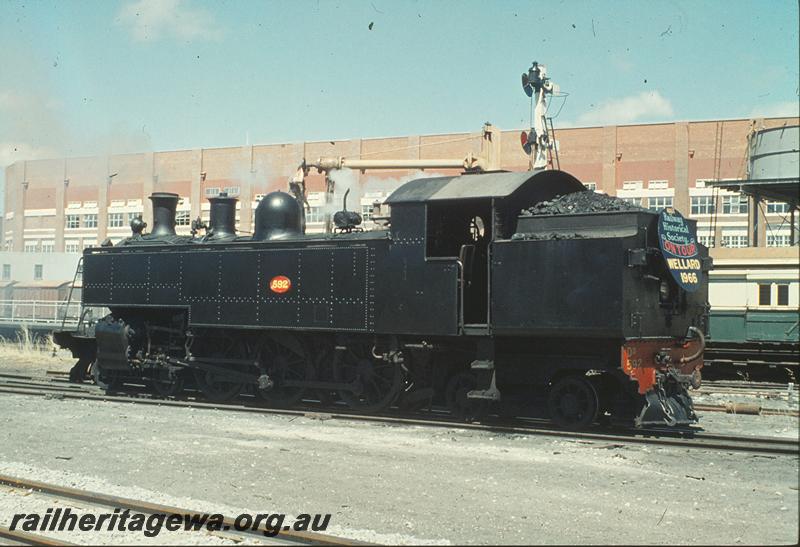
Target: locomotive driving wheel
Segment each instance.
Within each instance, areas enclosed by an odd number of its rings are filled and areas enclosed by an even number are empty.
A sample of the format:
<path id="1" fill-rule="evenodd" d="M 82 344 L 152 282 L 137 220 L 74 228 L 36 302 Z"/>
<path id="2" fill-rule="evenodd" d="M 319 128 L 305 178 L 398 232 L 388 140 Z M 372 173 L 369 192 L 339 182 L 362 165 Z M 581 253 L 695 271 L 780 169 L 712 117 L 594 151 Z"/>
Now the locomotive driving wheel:
<path id="1" fill-rule="evenodd" d="M 593 423 L 597 417 L 599 406 L 599 399 L 597 391 L 592 383 L 586 378 L 582 376 L 567 376 L 555 382 L 548 393 L 548 408 L 551 420 L 558 426 L 569 429 L 581 429 L 587 427 Z"/>
<path id="2" fill-rule="evenodd" d="M 297 339 L 292 337 L 286 337 L 281 340 L 269 337 L 264 339 L 258 351 L 258 359 L 272 382 L 272 386 L 267 389 L 257 389 L 258 395 L 271 406 L 286 408 L 292 406 L 300 401 L 306 393 L 306 388 L 283 385 L 288 380 L 300 381 L 311 380 L 314 376 L 314 366 L 307 353 Z"/>
<path id="3" fill-rule="evenodd" d="M 489 401 L 482 399 L 472 399 L 468 398 L 468 393 L 477 388 L 477 379 L 474 373 L 470 371 L 462 371 L 452 376 L 448 382 L 445 393 L 447 405 L 453 416 L 466 422 L 479 421 L 487 415 L 489 408 Z"/>
<path id="4" fill-rule="evenodd" d="M 217 372 L 200 368 L 194 368 L 193 373 L 197 387 L 206 398 L 212 402 L 220 403 L 228 401 L 238 396 L 246 385 L 233 379 L 222 371 Z M 246 340 L 228 339 L 221 342 L 215 349 L 211 351 L 209 356 L 212 361 L 216 358 L 223 359 L 244 359 L 253 355 Z"/>
<path id="5" fill-rule="evenodd" d="M 214 372 L 200 369 L 195 369 L 194 374 L 195 380 L 198 388 L 205 397 L 212 402 L 220 403 L 228 401 L 239 395 L 245 385 L 238 382 L 232 382 L 225 376 L 220 375 Z"/>
<path id="6" fill-rule="evenodd" d="M 403 370 L 399 363 L 375 358 L 372 353 L 372 346 L 368 344 L 350 344 L 347 349 L 334 359 L 334 379 L 338 382 L 353 384 L 354 390 L 339 390 L 339 396 L 348 406 L 356 410 L 367 413 L 378 412 L 387 408 L 393 403 L 398 396 L 403 386 Z"/>

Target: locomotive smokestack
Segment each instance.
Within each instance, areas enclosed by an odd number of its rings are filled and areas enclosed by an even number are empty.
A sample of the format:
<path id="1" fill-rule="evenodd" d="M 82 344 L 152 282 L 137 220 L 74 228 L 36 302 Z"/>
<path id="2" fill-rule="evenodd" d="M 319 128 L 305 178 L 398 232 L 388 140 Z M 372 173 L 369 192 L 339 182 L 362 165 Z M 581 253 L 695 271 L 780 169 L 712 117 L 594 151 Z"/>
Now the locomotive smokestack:
<path id="1" fill-rule="evenodd" d="M 152 202 L 153 212 L 153 236 L 176 236 L 175 227 L 176 208 L 179 200 L 179 195 L 174 193 L 162 192 L 157 192 L 152 194 L 149 198 Z"/>
<path id="2" fill-rule="evenodd" d="M 236 236 L 235 223 L 236 206 L 237 198 L 229 196 L 224 192 L 215 197 L 209 198 L 210 206 L 210 234 L 209 239 L 215 239 L 232 238 Z"/>

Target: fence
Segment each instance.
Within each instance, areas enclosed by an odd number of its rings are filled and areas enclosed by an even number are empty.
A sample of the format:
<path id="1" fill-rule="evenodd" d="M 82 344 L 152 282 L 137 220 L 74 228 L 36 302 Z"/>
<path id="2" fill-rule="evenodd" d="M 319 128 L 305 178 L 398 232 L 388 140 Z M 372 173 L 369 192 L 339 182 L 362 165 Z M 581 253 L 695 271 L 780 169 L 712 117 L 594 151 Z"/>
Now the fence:
<path id="1" fill-rule="evenodd" d="M 60 326 L 63 322 L 65 326 L 72 327 L 77 325 L 81 311 L 81 302 L 77 301 L 17 300 L 0 300 L 0 323 L 13 324 L 44 325 Z"/>

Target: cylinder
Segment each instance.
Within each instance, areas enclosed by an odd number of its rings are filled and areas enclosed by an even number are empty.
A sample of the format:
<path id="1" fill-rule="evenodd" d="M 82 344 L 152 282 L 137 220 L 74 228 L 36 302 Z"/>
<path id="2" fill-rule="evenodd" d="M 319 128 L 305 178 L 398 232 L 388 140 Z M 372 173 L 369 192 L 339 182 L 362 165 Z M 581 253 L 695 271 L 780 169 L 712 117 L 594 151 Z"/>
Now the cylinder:
<path id="1" fill-rule="evenodd" d="M 228 196 L 224 192 L 216 197 L 209 198 L 210 206 L 210 226 L 208 239 L 224 239 L 236 237 L 235 220 L 237 198 Z"/>
<path id="2" fill-rule="evenodd" d="M 174 193 L 162 192 L 157 192 L 152 194 L 149 198 L 152 202 L 153 214 L 153 230 L 151 235 L 156 236 L 163 236 L 176 235 L 175 226 L 176 209 L 179 199 L 179 195 Z"/>

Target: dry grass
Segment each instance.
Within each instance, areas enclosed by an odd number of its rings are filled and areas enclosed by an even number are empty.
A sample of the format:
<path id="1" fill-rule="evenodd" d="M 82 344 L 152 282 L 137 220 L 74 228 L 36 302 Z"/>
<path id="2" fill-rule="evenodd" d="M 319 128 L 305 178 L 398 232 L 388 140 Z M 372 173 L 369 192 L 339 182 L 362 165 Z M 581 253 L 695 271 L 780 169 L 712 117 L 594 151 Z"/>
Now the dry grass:
<path id="1" fill-rule="evenodd" d="M 0 367 L 5 369 L 21 367 L 30 368 L 40 368 L 43 370 L 69 370 L 74 362 L 69 352 L 57 348 L 51 334 L 44 337 L 34 337 L 27 327 L 23 326 L 13 340 L 0 336 Z"/>

